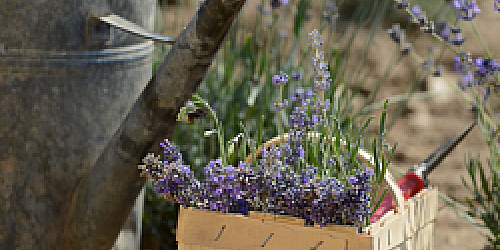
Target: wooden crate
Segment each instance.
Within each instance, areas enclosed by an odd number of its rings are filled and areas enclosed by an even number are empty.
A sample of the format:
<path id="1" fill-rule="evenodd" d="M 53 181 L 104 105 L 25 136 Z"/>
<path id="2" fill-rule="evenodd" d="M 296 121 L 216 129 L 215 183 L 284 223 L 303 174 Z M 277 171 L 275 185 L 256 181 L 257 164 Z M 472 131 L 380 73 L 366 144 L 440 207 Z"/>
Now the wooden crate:
<path id="1" fill-rule="evenodd" d="M 308 250 L 312 249 L 365 250 L 433 250 L 434 223 L 437 213 L 437 189 L 431 188 L 422 191 L 406 202 L 404 211 L 400 214 L 390 211 L 378 221 L 369 227 L 364 229 L 362 234 L 358 234 L 355 227 L 335 225 L 325 227 L 313 226 L 305 226 L 303 219 L 280 215 L 252 212 L 247 216 L 236 214 L 226 214 L 220 212 L 181 207 L 179 214 L 179 222 L 177 232 L 178 250 L 200 250 L 204 249 L 221 250 L 253 250 L 257 249 L 278 250 Z"/>
<path id="2" fill-rule="evenodd" d="M 390 211 L 376 222 L 363 229 L 363 233 L 358 233 L 356 227 L 337 225 L 331 225 L 326 227 L 314 226 L 306 226 L 304 219 L 281 215 L 276 215 L 253 211 L 247 216 L 236 214 L 182 207 L 179 212 L 177 234 L 178 250 L 185 250 L 323 250 L 433 250 L 434 224 L 437 215 L 438 201 L 438 192 L 436 188 L 426 188 L 410 199 L 405 202 L 401 190 L 394 180 L 388 170 L 384 179 L 388 185 L 397 205 L 396 209 Z M 358 155 L 374 167 L 373 157 L 360 148 Z M 267 142 L 267 145 L 276 144 L 279 140 L 275 138 Z M 251 162 L 251 158 L 246 160 Z"/>

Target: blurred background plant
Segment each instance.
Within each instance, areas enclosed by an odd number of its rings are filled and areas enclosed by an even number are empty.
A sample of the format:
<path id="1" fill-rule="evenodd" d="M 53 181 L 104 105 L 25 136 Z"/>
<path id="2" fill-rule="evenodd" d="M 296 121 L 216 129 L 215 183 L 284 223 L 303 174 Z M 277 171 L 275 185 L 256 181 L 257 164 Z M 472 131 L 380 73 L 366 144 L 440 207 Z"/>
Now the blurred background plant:
<path id="1" fill-rule="evenodd" d="M 417 25 L 412 25 L 406 12 L 394 8 L 395 0 L 347 0 L 331 1 L 291 0 L 247 1 L 247 2 L 226 38 L 225 42 L 197 93 L 211 105 L 224 125 L 222 129 L 226 139 L 235 137 L 242 132 L 241 122 L 251 138 L 257 138 L 257 147 L 264 141 L 282 133 L 278 125 L 281 119 L 285 128 L 289 127 L 285 114 L 291 114 L 291 107 L 285 107 L 284 113 L 275 112 L 274 104 L 280 93 L 279 86 L 273 85 L 273 76 L 284 70 L 291 78 L 283 90 L 283 96 L 288 96 L 299 87 L 313 87 L 314 71 L 310 64 L 311 51 L 308 47 L 307 33 L 318 27 L 325 43 L 325 61 L 329 62 L 331 86 L 324 94 L 324 98 L 329 98 L 337 115 L 339 131 L 343 136 L 348 134 L 353 138 L 362 137 L 358 133 L 367 117 L 382 108 L 384 101 L 376 101 L 382 86 L 390 76 L 392 69 L 405 60 L 399 50 L 394 50 L 384 74 L 368 87 L 365 83 L 372 75 L 367 58 L 368 53 L 374 48 L 374 35 L 396 23 L 406 30 L 412 44 L 417 44 L 422 33 Z M 204 136 L 215 127 L 212 119 L 200 119 L 189 123 L 179 123 L 173 140 L 183 154 L 186 164 L 190 165 L 198 179 L 203 179 L 202 170 L 210 160 L 220 157 L 219 141 L 216 136 Z M 144 233 L 142 249 L 177 249 L 175 240 L 178 206 L 166 201 L 151 189 L 151 183 L 148 184 L 143 222 Z M 157 14 L 156 32 L 165 33 L 167 23 L 170 28 L 165 35 L 176 36 L 193 15 L 198 5 L 198 1 L 161 1 Z M 427 92 L 422 83 L 431 72 L 422 67 L 413 71 L 404 94 L 389 98 L 390 109 L 387 121 L 388 132 L 404 113 L 411 98 L 430 98 L 436 96 Z M 426 11 L 429 19 L 447 20 L 451 23 L 457 23 L 457 11 L 446 1 L 418 0 L 411 3 L 420 5 Z M 169 45 L 155 44 L 153 71 L 170 49 Z M 353 53 L 354 40 L 361 35 L 364 40 L 361 53 Z M 439 64 L 444 52 L 445 45 L 435 41 L 434 47 L 443 46 L 440 55 L 431 59 L 435 65 Z M 379 131 L 368 129 L 363 134 L 364 138 L 381 137 Z M 356 96 L 364 96 L 362 105 L 355 104 Z M 372 140 L 368 140 L 365 148 L 370 151 Z M 453 200 L 441 194 L 447 201 L 456 205 Z M 228 161 L 233 164 L 238 160 L 235 156 Z M 395 173 L 402 174 L 400 169 L 391 168 Z M 156 242 L 154 247 L 150 242 Z M 253 18 L 246 17 L 253 14 Z"/>
<path id="2" fill-rule="evenodd" d="M 466 214 L 478 219 L 482 222 L 471 222 L 478 227 L 487 228 L 491 234 L 490 235 L 482 234 L 487 239 L 489 244 L 486 248 L 497 250 L 500 249 L 500 175 L 498 170 L 499 164 L 498 158 L 494 157 L 488 160 L 488 164 L 490 172 L 491 179 L 488 180 L 485 169 L 479 159 L 475 157 L 469 156 L 466 162 L 470 179 L 471 179 L 472 185 L 468 184 L 464 177 L 461 177 L 464 184 L 472 195 L 471 199 L 467 196 L 466 201 L 469 209 Z"/>
<path id="3" fill-rule="evenodd" d="M 482 8 L 492 8 L 496 11 L 500 11 L 497 0 L 490 6 L 484 5 L 480 7 L 476 1 L 456 0 L 451 3 L 458 15 L 454 24 L 441 20 L 437 22 L 428 18 L 420 6 L 403 0 L 398 2 L 397 7 L 408 13 L 409 19 L 425 33 L 429 33 L 438 41 L 445 45 L 454 53 L 455 69 L 461 76 L 457 83 L 445 78 L 449 85 L 457 90 L 471 105 L 475 111 L 480 122 L 480 126 L 488 144 L 490 156 L 487 160 L 490 170 L 488 178 L 479 158 L 470 157 L 466 163 L 468 173 L 473 185 L 474 189 L 469 186 L 462 175 L 461 177 L 463 185 L 473 194 L 473 198 L 466 197 L 465 202 L 468 206 L 468 210 L 464 210 L 459 204 L 454 202 L 456 210 L 462 217 L 466 218 L 477 228 L 485 228 L 489 231 L 489 235 L 478 232 L 486 238 L 488 242 L 483 249 L 500 249 L 500 202 L 498 157 L 499 153 L 497 145 L 499 140 L 497 132 L 499 128 L 496 115 L 499 110 L 493 110 L 489 102 L 492 92 L 498 96 L 499 76 L 498 72 L 500 69 L 498 61 L 486 45 L 474 21 L 478 14 L 482 12 Z M 462 45 L 466 44 L 467 37 L 462 34 L 462 27 L 470 23 L 482 46 L 483 51 L 476 57 Z M 405 39 L 404 30 L 400 29 L 399 25 L 395 24 L 389 31 L 392 39 L 399 44 L 403 44 Z M 427 70 L 432 69 L 434 73 L 440 75 L 442 70 L 424 60 L 412 50 L 410 54 L 418 61 L 424 64 Z M 470 89 L 471 95 L 465 94 Z M 479 222 L 472 218 L 480 219 Z"/>

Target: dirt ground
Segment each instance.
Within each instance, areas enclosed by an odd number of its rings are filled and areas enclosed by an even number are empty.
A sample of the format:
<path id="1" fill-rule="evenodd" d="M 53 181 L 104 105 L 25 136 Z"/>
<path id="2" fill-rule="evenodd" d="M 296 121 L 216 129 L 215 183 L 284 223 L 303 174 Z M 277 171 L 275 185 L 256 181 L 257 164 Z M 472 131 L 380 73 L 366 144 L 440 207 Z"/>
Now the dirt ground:
<path id="1" fill-rule="evenodd" d="M 410 101 L 402 116 L 387 135 L 387 141 L 392 144 L 398 142 L 397 154 L 394 165 L 405 171 L 414 164 L 418 163 L 424 159 L 451 136 L 464 130 L 473 122 L 474 114 L 470 111 L 470 107 L 459 94 L 453 92 L 443 78 L 429 77 L 424 80 L 422 90 L 438 93 L 434 98 L 414 99 Z M 430 176 L 430 183 L 442 192 L 455 199 L 462 200 L 471 195 L 463 185 L 460 176 L 464 176 L 470 184 L 464 161 L 467 153 L 480 154 L 483 164 L 489 155 L 489 150 L 486 144 L 486 138 L 477 125 L 466 139 L 452 152 Z M 459 250 L 481 249 L 486 242 L 473 225 L 464 218 L 457 216 L 451 206 L 446 206 L 439 214 L 436 222 L 434 246 L 436 250 L 454 249 Z M 376 49 L 372 49 L 368 55 L 368 66 L 372 72 L 371 76 L 365 88 L 369 88 L 374 85 L 375 80 L 383 75 L 389 60 L 387 53 L 392 54 L 396 46 L 390 40 L 384 29 L 376 36 L 374 41 Z M 487 45 L 494 53 L 498 54 L 500 49 L 495 47 L 500 30 L 500 26 L 490 24 L 497 23 L 500 18 L 500 13 L 493 11 L 493 1 L 478 1 L 483 10 L 475 22 Z M 383 85 L 376 100 L 381 101 L 388 97 L 399 94 L 404 93 L 417 64 L 414 60 L 405 60 L 399 66 L 395 67 L 388 80 Z M 196 3 L 182 7 L 169 6 L 165 15 L 166 26 L 164 30 L 167 35 L 174 36 L 179 33 L 182 25 L 186 25 L 196 10 Z M 462 26 L 468 38 L 465 48 L 477 56 L 483 50 L 469 25 Z M 452 54 L 447 54 L 445 63 L 446 69 L 444 75 L 454 80 L 458 79 L 458 75 L 452 72 L 453 68 Z M 424 55 L 431 38 L 425 35 L 419 43 L 414 45 L 417 52 Z M 360 35 L 355 43 L 354 51 L 361 54 L 363 35 Z M 381 109 L 373 113 L 378 117 L 371 125 L 371 129 L 377 129 Z M 249 0 L 244 8 L 254 9 L 258 1 Z M 250 23 L 255 13 L 251 10 L 244 10 Z M 356 103 L 359 107 L 363 101 L 363 97 L 359 97 Z M 447 204 L 440 198 L 440 207 Z M 498 101 L 493 106 L 498 106 Z"/>

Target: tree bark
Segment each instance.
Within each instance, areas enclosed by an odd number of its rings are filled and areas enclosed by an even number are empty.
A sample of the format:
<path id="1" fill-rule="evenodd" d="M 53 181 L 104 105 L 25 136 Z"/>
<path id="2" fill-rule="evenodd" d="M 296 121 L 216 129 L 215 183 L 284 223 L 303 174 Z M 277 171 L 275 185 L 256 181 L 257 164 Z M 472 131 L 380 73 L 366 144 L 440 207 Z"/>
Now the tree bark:
<path id="1" fill-rule="evenodd" d="M 58 245 L 59 249 L 84 250 L 110 250 L 146 179 L 139 177 L 138 165 L 142 164 L 142 159 L 154 146 L 162 141 L 164 136 L 171 139 L 176 125 L 176 117 L 179 110 L 198 88 L 238 13 L 246 0 L 208 0 L 200 8 L 189 24 L 179 36 L 176 42 L 132 108 L 130 112 L 91 170 L 79 180 L 76 190 L 68 199 L 67 207 L 60 208 L 63 223 L 59 230 Z"/>

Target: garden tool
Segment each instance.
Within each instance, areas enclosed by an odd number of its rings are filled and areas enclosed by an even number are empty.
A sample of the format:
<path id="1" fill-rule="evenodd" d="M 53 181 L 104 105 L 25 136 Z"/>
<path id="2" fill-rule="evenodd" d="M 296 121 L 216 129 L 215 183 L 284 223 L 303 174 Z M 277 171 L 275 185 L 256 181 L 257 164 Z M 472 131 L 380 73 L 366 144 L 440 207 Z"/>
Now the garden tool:
<path id="1" fill-rule="evenodd" d="M 428 186 L 428 182 L 427 178 L 430 172 L 432 172 L 454 148 L 462 141 L 478 122 L 474 121 L 463 133 L 454 135 L 439 148 L 434 152 L 425 160 L 409 169 L 407 173 L 397 182 L 402 191 L 405 199 L 406 200 L 412 197 L 423 189 Z M 370 221 L 373 223 L 380 219 L 385 213 L 395 208 L 396 205 L 390 192 L 388 192 L 378 208 L 371 217 Z"/>

